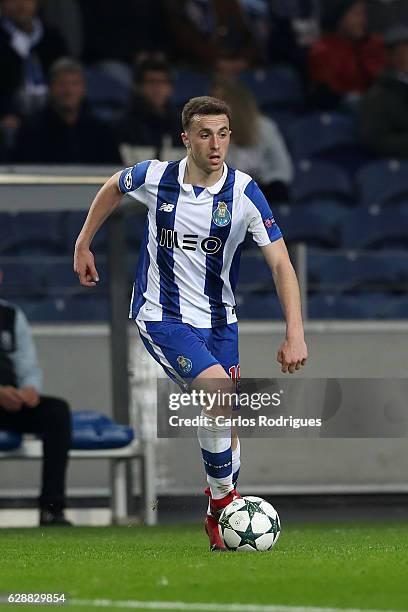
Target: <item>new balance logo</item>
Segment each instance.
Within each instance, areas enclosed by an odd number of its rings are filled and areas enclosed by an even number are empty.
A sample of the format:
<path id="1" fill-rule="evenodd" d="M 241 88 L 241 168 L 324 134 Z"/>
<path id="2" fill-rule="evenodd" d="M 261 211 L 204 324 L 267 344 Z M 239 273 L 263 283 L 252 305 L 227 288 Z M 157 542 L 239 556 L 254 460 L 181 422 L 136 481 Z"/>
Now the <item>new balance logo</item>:
<path id="1" fill-rule="evenodd" d="M 175 205 L 173 204 L 164 203 L 160 206 L 159 211 L 163 211 L 169 213 L 173 211 Z"/>

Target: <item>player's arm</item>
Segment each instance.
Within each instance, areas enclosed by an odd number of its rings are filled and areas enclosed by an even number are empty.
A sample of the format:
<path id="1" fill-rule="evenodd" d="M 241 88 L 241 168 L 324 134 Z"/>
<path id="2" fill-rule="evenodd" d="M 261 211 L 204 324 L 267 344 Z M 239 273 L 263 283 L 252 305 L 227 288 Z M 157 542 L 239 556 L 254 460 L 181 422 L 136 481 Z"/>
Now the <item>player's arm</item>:
<path id="1" fill-rule="evenodd" d="M 96 233 L 108 217 L 118 205 L 123 195 L 119 188 L 119 178 L 121 173 L 119 171 L 109 179 L 98 192 L 92 203 L 86 219 L 76 242 L 74 257 L 74 270 L 78 274 L 81 285 L 89 287 L 95 286 L 99 279 L 94 261 L 94 257 L 90 249 L 91 242 Z"/>
<path id="2" fill-rule="evenodd" d="M 305 364 L 308 355 L 304 337 L 299 286 L 296 275 L 290 260 L 284 240 L 281 238 L 271 243 L 260 247 L 267 263 L 271 270 L 286 322 L 286 332 L 285 339 L 278 351 L 277 358 L 282 367 L 282 372 L 288 372 L 293 373 Z"/>

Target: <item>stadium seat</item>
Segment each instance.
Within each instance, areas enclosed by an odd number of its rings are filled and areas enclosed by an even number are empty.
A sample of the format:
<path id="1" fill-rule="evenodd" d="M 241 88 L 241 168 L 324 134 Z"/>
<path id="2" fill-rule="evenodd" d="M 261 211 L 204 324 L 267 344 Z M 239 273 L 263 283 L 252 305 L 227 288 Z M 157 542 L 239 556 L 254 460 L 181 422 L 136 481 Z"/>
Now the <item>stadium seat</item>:
<path id="1" fill-rule="evenodd" d="M 253 250 L 244 250 L 241 257 L 239 277 L 237 288 L 237 292 L 248 292 L 264 290 L 273 286 L 273 281 L 270 269 L 267 265 L 262 254 L 258 249 Z"/>
<path id="2" fill-rule="evenodd" d="M 390 299 L 387 311 L 388 318 L 393 319 L 398 319 L 402 320 L 404 319 L 408 319 L 408 296 L 403 297 Z"/>
<path id="3" fill-rule="evenodd" d="M 8 451 L 17 449 L 21 445 L 22 439 L 22 435 L 18 433 L 10 431 L 0 431 L 0 451 Z"/>
<path id="4" fill-rule="evenodd" d="M 340 231 L 341 223 L 337 215 L 331 219 L 308 210 L 307 207 L 287 206 L 281 206 L 276 209 L 276 216 L 278 224 L 282 231 L 285 240 L 288 244 L 300 242 L 303 242 L 310 246 L 321 247 L 329 247 L 336 248 L 340 246 L 341 242 L 341 236 Z"/>
<path id="5" fill-rule="evenodd" d="M 196 96 L 207 95 L 211 85 L 211 81 L 208 76 L 198 72 L 186 69 L 180 69 L 175 73 L 174 87 L 174 91 L 172 99 L 174 104 L 181 107 L 191 98 Z"/>
<path id="6" fill-rule="evenodd" d="M 96 322 L 107 321 L 109 312 L 108 303 L 108 297 L 101 295 L 96 297 L 83 294 L 81 295 L 56 297 L 51 299 L 40 300 L 26 308 L 26 312 L 31 322 L 47 322 L 51 323 L 70 322 Z"/>
<path id="7" fill-rule="evenodd" d="M 342 169 L 335 165 L 324 161 L 305 160 L 296 163 L 296 171 L 294 180 L 291 187 L 291 194 L 293 203 L 308 203 L 311 199 L 316 200 L 320 198 L 326 198 L 351 204 L 353 203 L 353 191 L 350 179 Z"/>
<path id="8" fill-rule="evenodd" d="M 394 204 L 408 201 L 408 162 L 403 162 L 396 160 L 382 160 L 365 165 L 359 172 L 357 176 L 357 183 L 360 196 L 360 201 L 363 206 L 371 207 Z"/>
<path id="9" fill-rule="evenodd" d="M 244 294 L 237 294 L 236 298 L 237 302 L 237 314 L 240 320 L 245 319 L 283 319 L 283 313 L 277 296 L 273 293 L 246 293 Z"/>
<path id="10" fill-rule="evenodd" d="M 333 252 L 314 249 L 310 249 L 308 253 L 308 274 L 311 288 L 317 289 L 321 292 L 343 292 L 352 293 L 402 290 L 403 284 L 407 287 L 408 273 L 408 266 L 405 281 L 401 276 L 401 270 L 396 266 L 392 264 L 392 258 L 381 253 L 371 252 L 341 251 Z M 406 255 L 404 264 L 408 265 L 408 259 Z"/>
<path id="11" fill-rule="evenodd" d="M 64 252 L 68 255 L 73 255 L 76 240 L 86 218 L 87 214 L 85 211 L 72 211 L 64 213 Z M 92 251 L 96 254 L 100 254 L 107 255 L 107 226 L 105 223 L 96 234 L 92 242 Z"/>
<path id="12" fill-rule="evenodd" d="M 50 299 L 54 294 L 58 297 L 67 296 L 78 294 L 81 295 L 83 290 L 79 283 L 78 277 L 73 269 L 72 257 L 64 257 L 53 261 L 48 259 L 43 265 L 45 276 L 45 291 Z M 97 298 L 102 291 L 106 293 L 108 284 L 108 275 L 107 262 L 105 257 L 100 256 L 96 260 L 96 265 L 99 275 L 99 282 L 96 288 L 92 289 L 92 297 Z"/>
<path id="13" fill-rule="evenodd" d="M 131 427 L 121 425 L 114 422 L 105 415 L 90 411 L 74 411 L 72 414 L 72 430 L 71 449 L 82 450 L 91 450 L 121 448 L 131 443 L 134 437 L 133 431 Z"/>
<path id="14" fill-rule="evenodd" d="M 267 111 L 277 107 L 299 106 L 303 103 L 304 95 L 302 84 L 298 73 L 295 69 L 288 65 L 277 65 L 271 67 L 245 71 L 240 77 L 245 85 L 254 95 L 260 107 Z"/>
<path id="15" fill-rule="evenodd" d="M 0 254 L 9 256 L 16 255 L 57 255 L 62 253 L 62 235 L 62 217 L 61 213 L 46 212 L 36 213 L 21 213 L 2 215 L 0 226 L 4 223 L 4 225 L 0 231 Z"/>
<path id="16" fill-rule="evenodd" d="M 390 215 L 389 212 L 381 211 L 377 214 L 373 214 L 367 209 L 359 209 L 352 212 L 342 220 L 342 242 L 344 247 L 352 249 L 376 248 L 385 249 L 389 248 L 394 249 L 406 249 L 408 246 L 408 216 L 404 215 L 395 211 Z"/>
<path id="17" fill-rule="evenodd" d="M 360 319 L 365 318 L 365 312 L 360 300 L 354 296 L 345 296 L 341 294 L 324 294 L 320 295 L 309 296 L 308 301 L 308 317 L 311 319 L 332 319 L 336 320 L 341 319 Z"/>
<path id="18" fill-rule="evenodd" d="M 117 78 L 105 71 L 91 68 L 87 68 L 85 72 L 87 96 L 87 99 L 93 111 L 100 119 L 109 121 L 115 118 L 124 111 L 132 95 L 132 88 L 125 85 L 123 79 Z"/>
<path id="19" fill-rule="evenodd" d="M 321 114 L 313 114 L 297 120 L 290 128 L 288 134 L 289 140 L 294 157 L 298 159 L 308 158 L 324 152 L 330 151 L 341 148 L 354 146 L 358 144 L 357 132 L 354 120 L 348 116 L 335 113 L 325 113 Z"/>
<path id="20" fill-rule="evenodd" d="M 3 280 L 1 286 L 1 294 L 8 299 L 8 296 L 18 295 L 41 294 L 44 290 L 46 283 L 45 271 L 43 258 L 34 258 L 0 257 L 0 268 L 3 272 Z"/>

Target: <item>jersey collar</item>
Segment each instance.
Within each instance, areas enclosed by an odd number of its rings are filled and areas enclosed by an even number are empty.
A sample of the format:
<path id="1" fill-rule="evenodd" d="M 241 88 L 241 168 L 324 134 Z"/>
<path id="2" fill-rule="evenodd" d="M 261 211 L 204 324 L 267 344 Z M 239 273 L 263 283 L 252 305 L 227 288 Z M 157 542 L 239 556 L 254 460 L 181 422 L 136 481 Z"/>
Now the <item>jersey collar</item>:
<path id="1" fill-rule="evenodd" d="M 184 178 L 187 162 L 187 156 L 180 161 L 179 168 L 178 181 L 183 190 L 187 192 L 191 192 L 193 188 L 191 184 L 182 182 Z M 206 188 L 210 194 L 214 195 L 220 192 L 227 178 L 228 168 L 225 162 L 223 165 L 223 173 L 221 177 L 218 182 L 213 185 Z"/>

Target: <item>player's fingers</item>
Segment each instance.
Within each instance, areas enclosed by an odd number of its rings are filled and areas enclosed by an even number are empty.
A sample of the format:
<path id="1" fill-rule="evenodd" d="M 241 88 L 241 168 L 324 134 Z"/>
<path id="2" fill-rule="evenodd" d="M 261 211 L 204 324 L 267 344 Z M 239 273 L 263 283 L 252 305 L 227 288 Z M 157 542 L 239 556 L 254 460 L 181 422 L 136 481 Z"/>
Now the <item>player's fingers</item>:
<path id="1" fill-rule="evenodd" d="M 305 359 L 302 359 L 301 364 L 302 366 L 305 365 L 305 364 L 307 360 L 307 358 L 303 358 Z"/>
<path id="2" fill-rule="evenodd" d="M 302 364 L 298 361 L 296 364 L 295 369 L 298 370 L 300 369 L 301 365 Z"/>
<path id="3" fill-rule="evenodd" d="M 289 365 L 288 368 L 289 373 L 293 374 L 295 371 L 295 363 L 294 365 L 293 363 Z"/>
<path id="4" fill-rule="evenodd" d="M 283 363 L 283 356 L 282 351 L 278 351 L 277 355 L 277 359 L 278 363 Z"/>
<path id="5" fill-rule="evenodd" d="M 284 364 L 282 364 L 281 370 L 284 374 L 285 373 L 288 371 L 287 365 L 285 362 Z"/>

